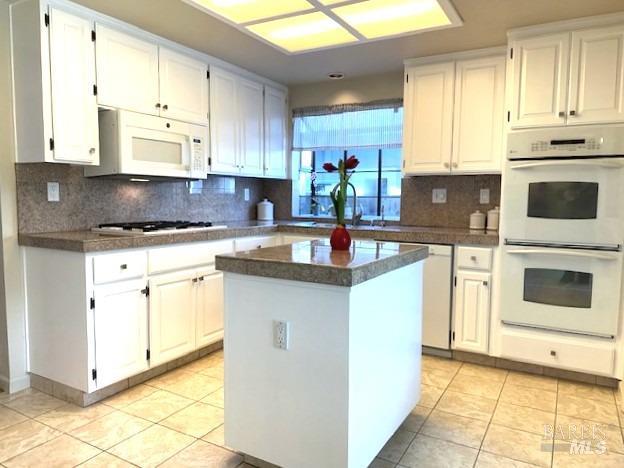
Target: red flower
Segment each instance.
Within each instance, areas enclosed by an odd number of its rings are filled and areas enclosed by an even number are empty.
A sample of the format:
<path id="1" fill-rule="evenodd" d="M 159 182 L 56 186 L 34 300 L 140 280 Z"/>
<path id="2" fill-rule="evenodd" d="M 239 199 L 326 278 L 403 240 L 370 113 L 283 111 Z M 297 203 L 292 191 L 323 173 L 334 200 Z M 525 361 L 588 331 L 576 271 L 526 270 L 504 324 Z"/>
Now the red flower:
<path id="1" fill-rule="evenodd" d="M 329 162 L 323 164 L 323 169 L 328 172 L 333 172 L 338 170 L 338 169 L 333 163 Z"/>
<path id="2" fill-rule="evenodd" d="M 359 164 L 359 160 L 353 155 L 346 160 L 345 164 L 345 168 L 348 170 L 352 170 L 356 168 Z"/>

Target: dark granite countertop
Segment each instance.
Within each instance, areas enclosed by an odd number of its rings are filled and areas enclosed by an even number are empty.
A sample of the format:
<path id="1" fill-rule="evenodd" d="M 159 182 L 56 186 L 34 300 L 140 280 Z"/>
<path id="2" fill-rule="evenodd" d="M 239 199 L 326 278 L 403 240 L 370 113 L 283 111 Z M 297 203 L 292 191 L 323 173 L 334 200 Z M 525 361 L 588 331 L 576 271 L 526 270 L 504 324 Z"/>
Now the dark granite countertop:
<path id="1" fill-rule="evenodd" d="M 87 231 L 76 231 L 29 234 L 19 233 L 19 245 L 80 252 L 94 252 L 159 246 L 171 244 L 217 240 L 229 238 L 267 235 L 276 232 L 310 236 L 329 236 L 334 226 L 329 223 L 321 223 L 301 221 L 279 221 L 271 222 L 250 221 L 246 222 L 226 222 L 227 228 L 220 230 L 147 236 L 140 235 L 123 237 L 104 235 Z M 358 226 L 348 228 L 354 238 L 396 242 L 430 243 L 439 244 L 464 244 L 494 246 L 498 245 L 499 239 L 497 232 L 481 231 L 453 228 L 416 227 L 411 226 L 390 225 L 382 227 Z"/>
<path id="2" fill-rule="evenodd" d="M 249 275 L 348 287 L 354 286 L 389 272 L 420 261 L 428 257 L 428 247 L 390 242 L 354 241 L 349 251 L 333 251 L 327 239 L 299 242 L 292 244 L 216 256 L 216 269 L 228 272 Z"/>

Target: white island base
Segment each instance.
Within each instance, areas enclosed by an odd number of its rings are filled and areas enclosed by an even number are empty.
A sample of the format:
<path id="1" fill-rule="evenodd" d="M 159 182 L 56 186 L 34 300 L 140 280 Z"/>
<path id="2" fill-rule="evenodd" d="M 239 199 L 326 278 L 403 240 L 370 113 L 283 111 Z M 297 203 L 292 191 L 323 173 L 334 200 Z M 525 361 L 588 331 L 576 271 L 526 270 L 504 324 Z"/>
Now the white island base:
<path id="1" fill-rule="evenodd" d="M 256 458 L 287 468 L 366 468 L 420 400 L 422 302 L 422 260 L 350 287 L 342 287 L 225 272 L 225 441 L 227 446 Z M 274 346 L 274 321 L 288 321 L 289 341 L 287 351 Z"/>

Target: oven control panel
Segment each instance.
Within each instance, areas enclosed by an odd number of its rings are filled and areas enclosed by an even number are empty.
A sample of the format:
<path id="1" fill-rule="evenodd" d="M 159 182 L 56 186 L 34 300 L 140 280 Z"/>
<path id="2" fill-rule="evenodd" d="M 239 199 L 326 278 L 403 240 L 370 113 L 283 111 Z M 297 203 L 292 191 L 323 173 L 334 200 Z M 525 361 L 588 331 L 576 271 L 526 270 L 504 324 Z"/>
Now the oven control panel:
<path id="1" fill-rule="evenodd" d="M 540 140 L 531 143 L 531 152 L 533 153 L 537 152 L 556 151 L 572 152 L 583 151 L 593 151 L 601 149 L 601 139 L 591 138 L 586 139 Z"/>
<path id="2" fill-rule="evenodd" d="M 512 160 L 562 158 L 599 157 L 624 156 L 624 125 L 620 124 L 599 126 L 580 126 L 560 127 L 545 129 L 531 129 L 511 131 L 508 135 L 507 148 L 507 159 Z"/>

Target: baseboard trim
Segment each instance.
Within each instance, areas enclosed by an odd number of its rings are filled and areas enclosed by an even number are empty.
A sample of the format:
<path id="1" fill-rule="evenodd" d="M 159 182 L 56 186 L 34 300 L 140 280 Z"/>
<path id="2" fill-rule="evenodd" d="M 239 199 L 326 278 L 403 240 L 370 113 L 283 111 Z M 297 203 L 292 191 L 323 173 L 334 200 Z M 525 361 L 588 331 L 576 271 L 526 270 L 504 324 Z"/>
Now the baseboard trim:
<path id="1" fill-rule="evenodd" d="M 30 387 L 30 375 L 26 374 L 17 378 L 11 379 L 4 375 L 0 375 L 0 389 L 5 392 L 10 393 L 15 393 Z"/>

